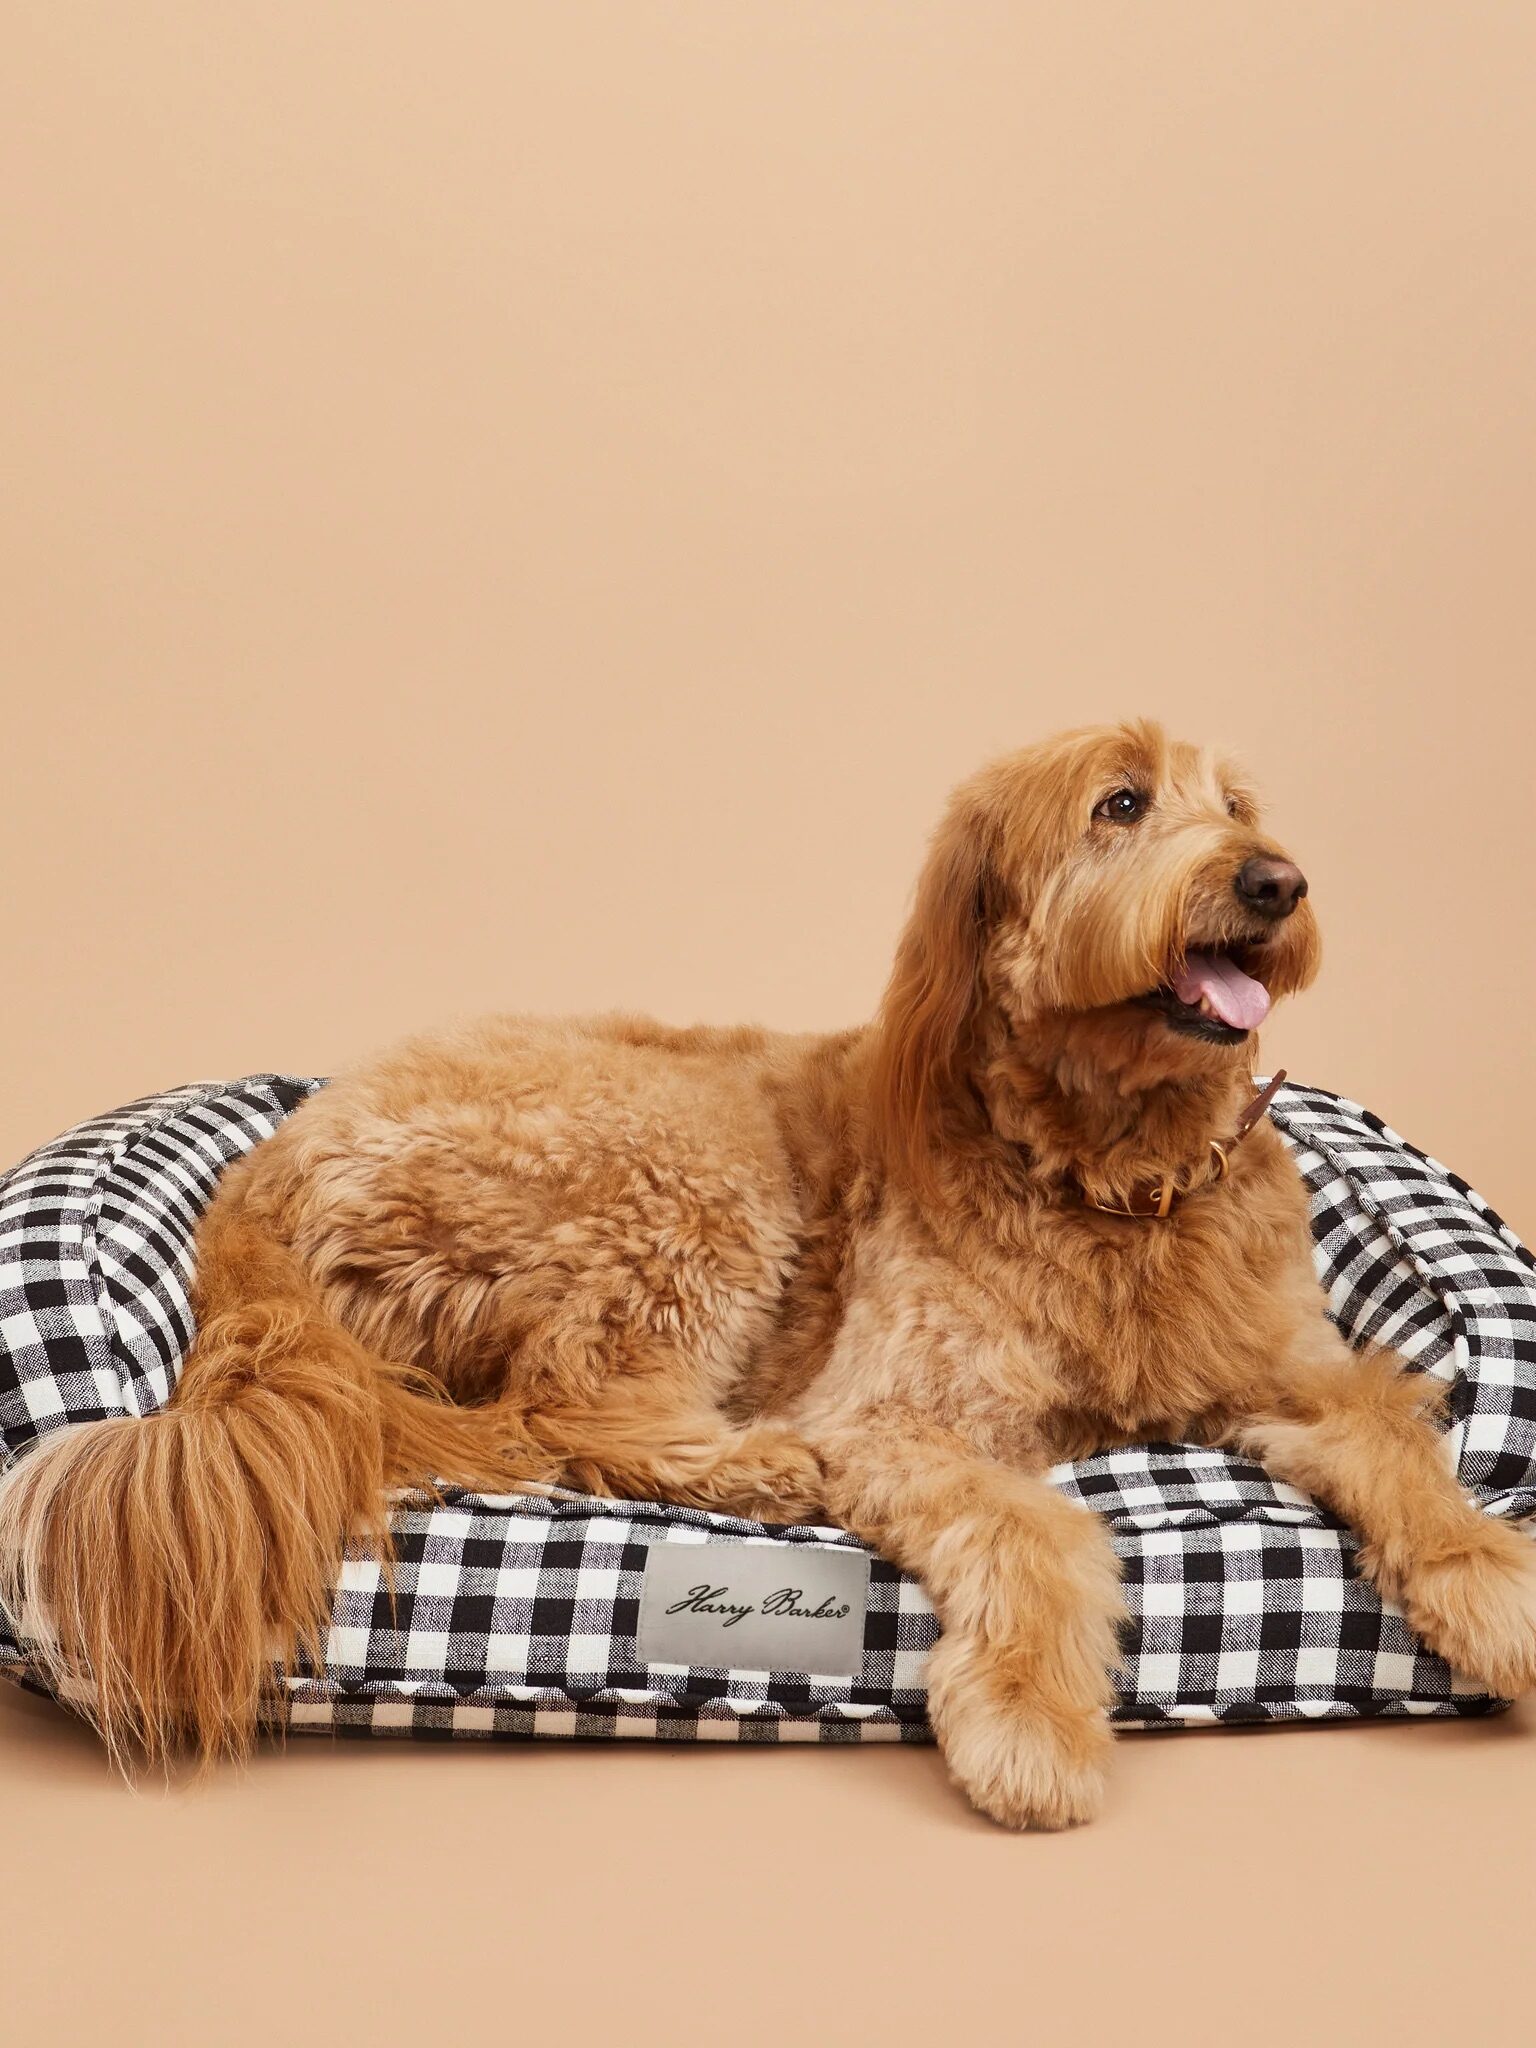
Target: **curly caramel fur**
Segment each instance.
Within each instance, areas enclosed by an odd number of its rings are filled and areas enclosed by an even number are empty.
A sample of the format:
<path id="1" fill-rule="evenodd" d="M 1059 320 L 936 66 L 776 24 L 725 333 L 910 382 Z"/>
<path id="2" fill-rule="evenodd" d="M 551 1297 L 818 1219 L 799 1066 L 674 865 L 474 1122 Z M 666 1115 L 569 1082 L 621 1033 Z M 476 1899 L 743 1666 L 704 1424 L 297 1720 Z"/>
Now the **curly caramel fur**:
<path id="1" fill-rule="evenodd" d="M 1167 1436 L 1245 1446 L 1355 1522 L 1367 1567 L 1435 1648 L 1508 1691 L 1536 1679 L 1536 1550 L 1465 1501 L 1424 1418 L 1424 1389 L 1389 1360 L 1353 1358 L 1322 1312 L 1301 1184 L 1275 1131 L 1261 1123 L 1216 1184 L 1208 1140 L 1230 1133 L 1251 1089 L 1255 1047 L 1184 1036 L 1141 998 L 1197 947 L 1257 945 L 1273 996 L 1304 988 L 1319 960 L 1310 900 L 1261 934 L 1233 885 L 1244 860 L 1278 852 L 1228 765 L 1145 724 L 1072 733 L 995 764 L 959 790 L 934 840 L 877 1022 L 833 1037 L 666 1028 L 643 1019 L 497 1020 L 408 1044 L 331 1085 L 225 1176 L 197 1232 L 197 1338 L 165 1412 L 46 1436 L 0 1486 L 0 1593 L 119 1754 L 193 1742 L 207 1757 L 241 1751 L 257 1726 L 273 1669 L 322 1655 L 330 1586 L 346 1541 L 385 1545 L 391 1491 L 445 1480 L 494 1490 L 560 1483 L 790 1520 L 826 1511 L 924 1579 L 945 1627 L 929 1673 L 932 1720 L 954 1775 L 980 1809 L 1011 1825 L 1057 1826 L 1087 1817 L 1100 1798 L 1121 1595 L 1106 1532 L 1043 1482 L 1051 1463 L 1107 1444 Z M 1168 1173 L 1186 1193 L 1171 1222 L 1124 1221 L 1093 1209 Z M 1121 784 L 1150 797 L 1134 828 L 1101 820 L 1095 807 Z"/>

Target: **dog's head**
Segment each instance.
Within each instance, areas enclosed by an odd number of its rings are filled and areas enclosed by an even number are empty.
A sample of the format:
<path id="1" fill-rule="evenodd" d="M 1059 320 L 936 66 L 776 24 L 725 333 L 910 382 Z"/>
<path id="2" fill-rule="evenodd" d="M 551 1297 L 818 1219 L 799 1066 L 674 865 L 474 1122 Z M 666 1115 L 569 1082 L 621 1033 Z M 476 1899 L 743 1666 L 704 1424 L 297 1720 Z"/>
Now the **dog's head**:
<path id="1" fill-rule="evenodd" d="M 958 789 L 934 839 L 882 1010 L 873 1077 L 873 1109 L 894 1148 L 916 1166 L 956 1101 L 979 1102 L 978 1067 L 1005 1058 L 1051 1073 L 1060 1086 L 1136 1091 L 1249 1065 L 1254 1032 L 1275 999 L 1305 987 L 1317 972 L 1320 943 L 1304 876 L 1262 829 L 1253 790 L 1223 757 L 1168 738 L 1145 722 L 1068 733 L 995 763 Z"/>

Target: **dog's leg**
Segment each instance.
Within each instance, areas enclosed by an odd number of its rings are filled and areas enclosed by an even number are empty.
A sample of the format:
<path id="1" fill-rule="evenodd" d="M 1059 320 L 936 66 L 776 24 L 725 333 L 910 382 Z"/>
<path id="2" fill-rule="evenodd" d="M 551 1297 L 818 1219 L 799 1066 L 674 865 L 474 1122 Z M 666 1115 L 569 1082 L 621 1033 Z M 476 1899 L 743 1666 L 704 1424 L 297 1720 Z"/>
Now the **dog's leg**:
<path id="1" fill-rule="evenodd" d="M 1301 1333 L 1295 1355 L 1279 1371 L 1254 1411 L 1226 1432 L 1226 1439 L 1258 1458 L 1272 1473 L 1314 1495 L 1348 1522 L 1362 1538 L 1361 1567 L 1383 1596 L 1400 1605 L 1415 1633 L 1459 1670 L 1502 1694 L 1515 1695 L 1536 1684 L 1536 1546 L 1522 1530 L 1478 1511 L 1458 1485 L 1427 1414 L 1441 1391 L 1435 1381 L 1409 1374 L 1388 1354 L 1355 1355 L 1321 1318 L 1319 1328 Z"/>
<path id="2" fill-rule="evenodd" d="M 623 1383 L 604 1400 L 590 1406 L 546 1406 L 527 1413 L 524 1427 L 561 1467 L 564 1482 L 581 1490 L 626 1499 L 657 1500 L 719 1512 L 788 1523 L 810 1519 L 824 1513 L 824 1488 L 819 1460 L 801 1437 L 783 1424 L 768 1421 L 735 1426 L 714 1410 L 667 1401 L 664 1390 L 642 1383 Z"/>
<path id="3" fill-rule="evenodd" d="M 929 1664 L 929 1714 L 950 1771 L 977 1807 L 1006 1826 L 1054 1828 L 1087 1819 L 1098 1809 L 1110 1733 L 1106 1717 L 1123 1607 L 1114 1552 L 1099 1520 L 1036 1479 L 986 1458 L 963 1439 L 911 1413 L 861 1414 L 814 1440 L 827 1474 L 828 1503 L 839 1520 L 925 1583 L 944 1628 Z"/>
<path id="4" fill-rule="evenodd" d="M 566 1468 L 573 1485 L 626 1498 L 664 1501 L 742 1517 L 785 1523 L 806 1521 L 822 1514 L 824 1489 L 818 1459 L 797 1435 L 780 1425 L 764 1423 L 734 1429 L 713 1418 L 666 1440 L 638 1448 L 605 1436 L 599 1427 L 582 1429 L 572 1447 Z"/>

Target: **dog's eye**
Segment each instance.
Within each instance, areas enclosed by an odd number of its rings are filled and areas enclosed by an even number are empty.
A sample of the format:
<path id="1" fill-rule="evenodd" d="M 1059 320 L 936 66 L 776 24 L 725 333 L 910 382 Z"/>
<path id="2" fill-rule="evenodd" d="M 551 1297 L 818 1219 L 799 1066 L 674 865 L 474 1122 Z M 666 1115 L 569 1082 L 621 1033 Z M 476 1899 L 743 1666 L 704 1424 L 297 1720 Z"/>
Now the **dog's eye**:
<path id="1" fill-rule="evenodd" d="M 1123 786 L 1096 804 L 1093 814 L 1094 818 L 1120 824 L 1134 823 L 1143 816 L 1151 800 L 1146 791 Z"/>

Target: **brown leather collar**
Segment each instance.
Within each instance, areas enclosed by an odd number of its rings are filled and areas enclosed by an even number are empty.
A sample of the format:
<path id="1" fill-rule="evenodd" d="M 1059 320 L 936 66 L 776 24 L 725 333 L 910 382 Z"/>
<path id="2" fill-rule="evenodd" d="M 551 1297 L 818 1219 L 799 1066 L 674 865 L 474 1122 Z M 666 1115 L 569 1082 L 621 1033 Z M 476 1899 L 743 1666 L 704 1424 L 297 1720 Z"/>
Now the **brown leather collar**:
<path id="1" fill-rule="evenodd" d="M 1138 1219 L 1167 1220 L 1185 1197 L 1226 1180 L 1230 1172 L 1230 1153 L 1247 1136 L 1269 1108 L 1286 1075 L 1282 1068 L 1244 1108 L 1230 1137 L 1222 1141 L 1208 1140 L 1213 1166 L 1210 1176 L 1193 1187 L 1180 1187 L 1170 1173 L 1153 1182 L 1142 1182 L 1132 1187 L 1125 1206 L 1095 1201 L 1079 1188 L 1084 1205 L 1102 1213 Z"/>

